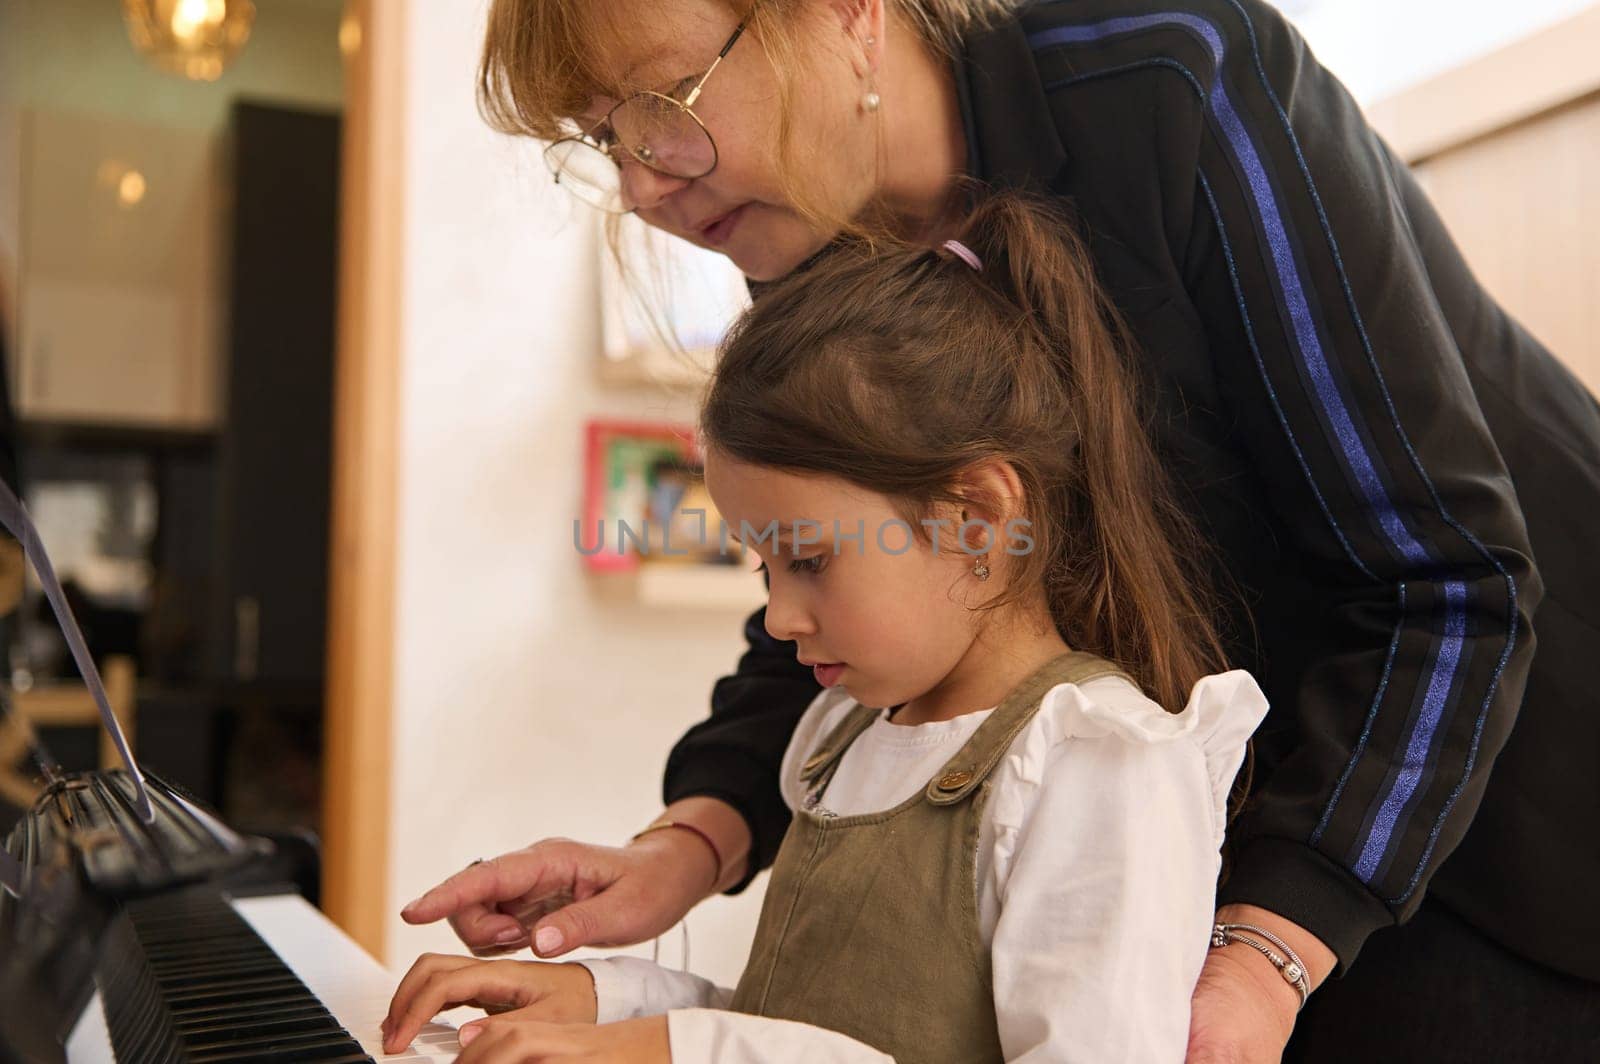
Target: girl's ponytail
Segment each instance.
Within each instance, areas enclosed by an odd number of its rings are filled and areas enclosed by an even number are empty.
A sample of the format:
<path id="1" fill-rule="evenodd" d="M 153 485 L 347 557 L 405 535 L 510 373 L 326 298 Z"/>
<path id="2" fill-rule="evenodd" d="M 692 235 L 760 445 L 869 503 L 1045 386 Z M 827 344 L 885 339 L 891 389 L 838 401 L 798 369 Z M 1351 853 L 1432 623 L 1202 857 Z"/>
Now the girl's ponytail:
<path id="1" fill-rule="evenodd" d="M 1180 510 L 1150 443 L 1127 358 L 1131 342 L 1094 276 L 1091 260 L 1068 218 L 1046 203 L 1014 192 L 982 197 L 957 238 L 980 260 L 976 270 L 956 251 L 908 245 L 846 245 L 762 293 L 726 341 L 701 416 L 707 444 L 752 464 L 838 477 L 901 502 L 911 523 L 938 504 L 980 502 L 962 495 L 961 473 L 988 460 L 1009 462 L 1022 485 L 1032 551 L 1007 559 L 1011 585 L 983 607 L 997 607 L 1043 585 L 1055 620 L 1068 644 L 1116 662 L 1169 711 L 1183 708 L 1193 684 L 1225 662 L 1196 533 Z"/>
<path id="2" fill-rule="evenodd" d="M 1046 580 L 1051 602 L 1069 645 L 1094 651 L 1128 668 L 1167 709 L 1180 710 L 1197 679 L 1225 667 L 1226 656 L 1215 620 L 1202 541 L 1179 506 L 1147 433 L 1147 420 L 1129 362 L 1133 347 L 1131 336 L 1094 276 L 1091 257 L 1073 224 L 1056 209 L 1017 194 L 1001 194 L 983 200 L 969 218 L 960 239 L 982 259 L 984 278 L 1013 302 L 1033 336 L 1027 348 L 1048 360 L 1067 383 L 1067 419 L 1075 455 L 1066 491 L 1065 530 Z"/>

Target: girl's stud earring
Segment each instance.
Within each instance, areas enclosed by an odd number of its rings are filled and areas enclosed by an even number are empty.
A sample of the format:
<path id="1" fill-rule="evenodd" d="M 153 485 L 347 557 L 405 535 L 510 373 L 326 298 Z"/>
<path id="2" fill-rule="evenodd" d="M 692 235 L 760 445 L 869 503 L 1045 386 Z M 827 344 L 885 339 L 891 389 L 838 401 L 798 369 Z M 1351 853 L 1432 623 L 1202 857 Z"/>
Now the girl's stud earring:
<path id="1" fill-rule="evenodd" d="M 881 102 L 879 95 L 875 92 L 868 91 L 864 96 L 862 102 L 863 109 L 869 113 L 875 112 L 879 109 Z"/>
<path id="2" fill-rule="evenodd" d="M 979 560 L 973 567 L 973 575 L 980 581 L 986 581 L 990 576 L 990 569 L 985 560 Z"/>

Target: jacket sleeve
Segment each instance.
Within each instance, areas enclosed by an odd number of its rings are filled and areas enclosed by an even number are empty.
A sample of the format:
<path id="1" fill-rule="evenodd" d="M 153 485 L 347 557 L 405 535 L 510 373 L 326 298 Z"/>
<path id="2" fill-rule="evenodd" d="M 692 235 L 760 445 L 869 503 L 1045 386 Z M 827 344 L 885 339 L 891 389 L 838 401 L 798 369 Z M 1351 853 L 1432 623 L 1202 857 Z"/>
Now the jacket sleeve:
<path id="1" fill-rule="evenodd" d="M 1213 267 L 1227 271 L 1248 351 L 1214 351 L 1215 357 L 1242 360 L 1254 389 L 1238 402 L 1242 427 L 1297 549 L 1311 553 L 1323 574 L 1327 626 L 1289 698 L 1299 735 L 1238 826 L 1239 850 L 1222 900 L 1253 902 L 1297 921 L 1320 936 L 1348 966 L 1368 933 L 1415 910 L 1432 873 L 1464 835 L 1517 713 L 1534 645 L 1530 619 L 1542 593 L 1515 490 L 1474 395 L 1463 359 L 1413 235 L 1387 152 L 1342 86 L 1312 58 L 1297 34 L 1265 4 L 1205 4 L 1217 27 L 1220 56 L 1210 75 L 1199 169 L 1201 206 L 1210 219 Z"/>
<path id="2" fill-rule="evenodd" d="M 667 803 L 696 795 L 718 798 L 738 809 L 748 823 L 752 837 L 751 857 L 745 878 L 728 892 L 741 892 L 756 873 L 771 865 L 792 816 L 779 791 L 779 772 L 786 746 L 805 709 L 821 690 L 811 670 L 799 664 L 794 642 L 776 640 L 765 629 L 765 606 L 750 616 L 745 625 L 746 649 L 734 674 L 718 679 L 711 694 L 711 716 L 692 727 L 671 750 L 665 771 L 664 798 Z"/>
<path id="3" fill-rule="evenodd" d="M 1414 227 L 1437 223 L 1407 215 L 1401 190 L 1413 181 L 1365 121 L 1357 105 L 1281 16 L 1260 0 L 1190 0 L 1181 4 L 1170 56 L 1189 76 L 1177 86 L 1199 110 L 1192 230 L 1180 255 L 1242 446 L 1259 475 L 1285 549 L 1306 560 L 1311 582 L 1306 634 L 1292 682 L 1271 689 L 1277 721 L 1292 718 L 1280 756 L 1235 828 L 1235 863 L 1220 900 L 1258 904 L 1317 933 L 1347 967 L 1369 933 L 1413 913 L 1435 870 L 1461 840 L 1483 795 L 1487 776 L 1516 719 L 1535 645 L 1530 622 L 1542 592 L 1517 494 L 1473 391 L 1464 355 L 1490 362 L 1505 333 L 1488 325 L 1504 318 L 1484 293 L 1474 292 L 1481 325 L 1453 332 L 1418 246 Z"/>

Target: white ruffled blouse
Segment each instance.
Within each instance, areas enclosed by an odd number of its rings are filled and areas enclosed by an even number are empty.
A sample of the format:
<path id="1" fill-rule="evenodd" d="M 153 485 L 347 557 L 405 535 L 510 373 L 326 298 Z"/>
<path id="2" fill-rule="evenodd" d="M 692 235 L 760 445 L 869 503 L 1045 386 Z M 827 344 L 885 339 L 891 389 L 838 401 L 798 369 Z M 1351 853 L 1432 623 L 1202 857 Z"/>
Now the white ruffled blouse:
<path id="1" fill-rule="evenodd" d="M 1190 998 L 1207 950 L 1229 791 L 1249 737 L 1266 713 L 1267 701 L 1250 674 L 1235 670 L 1197 682 L 1182 713 L 1169 714 L 1120 676 L 1055 686 L 995 771 L 976 852 L 980 932 L 992 958 L 994 1002 L 1002 1049 L 1007 1062 L 1182 1062 L 1186 1051 Z M 768 1064 L 859 1064 L 892 1058 L 844 1035 L 805 1024 L 727 1012 L 732 990 L 633 957 L 582 961 L 595 977 L 600 1022 L 668 1012 L 672 1057 L 677 1064 L 764 1062 Z M 881 716 L 850 746 L 822 797 L 822 807 L 843 817 L 890 809 L 923 787 L 993 710 L 933 723 L 900 726 Z M 800 721 L 781 766 L 782 793 L 792 809 L 804 799 L 798 768 L 856 703 L 838 687 L 821 692 Z"/>

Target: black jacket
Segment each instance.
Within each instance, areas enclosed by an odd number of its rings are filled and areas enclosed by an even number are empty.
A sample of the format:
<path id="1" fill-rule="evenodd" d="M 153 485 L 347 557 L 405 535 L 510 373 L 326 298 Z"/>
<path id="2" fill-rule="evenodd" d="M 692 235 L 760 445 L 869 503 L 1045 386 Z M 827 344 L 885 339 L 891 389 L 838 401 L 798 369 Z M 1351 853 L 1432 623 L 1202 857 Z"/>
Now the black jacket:
<path id="1" fill-rule="evenodd" d="M 1357 106 L 1277 12 L 1258 0 L 1076 0 L 1032 5 L 1013 21 L 971 35 L 957 63 L 974 175 L 995 184 L 1040 187 L 1063 197 L 1078 216 L 1103 280 L 1135 331 L 1156 443 L 1243 599 L 1228 623 L 1233 658 L 1258 676 L 1273 707 L 1257 738 L 1256 792 L 1234 829 L 1235 861 L 1222 900 L 1256 903 L 1308 927 L 1349 964 L 1370 932 L 1411 914 L 1425 890 L 1510 949 L 1569 972 L 1600 980 L 1600 710 L 1589 667 L 1600 661 L 1600 569 L 1584 550 L 1600 506 L 1600 409 L 1585 389 L 1478 286 L 1412 176 L 1366 124 Z M 712 716 L 687 733 L 669 757 L 664 796 L 715 795 L 739 808 L 752 826 L 757 864 L 770 864 L 790 817 L 777 789 L 777 767 L 796 720 L 819 689 L 789 644 L 768 637 L 760 611 L 747 623 L 748 653 L 712 693 Z"/>

